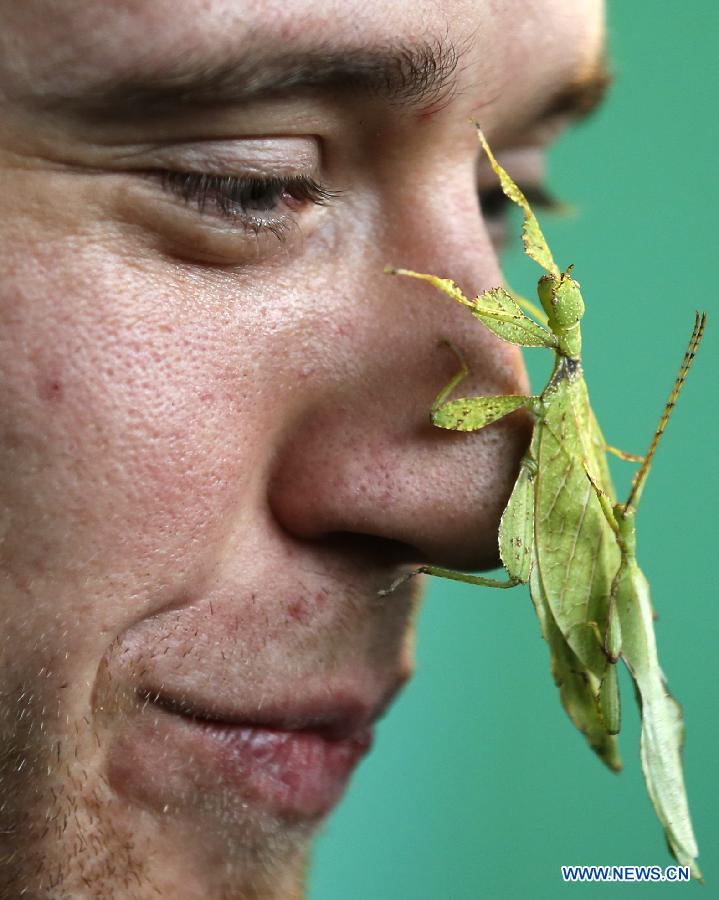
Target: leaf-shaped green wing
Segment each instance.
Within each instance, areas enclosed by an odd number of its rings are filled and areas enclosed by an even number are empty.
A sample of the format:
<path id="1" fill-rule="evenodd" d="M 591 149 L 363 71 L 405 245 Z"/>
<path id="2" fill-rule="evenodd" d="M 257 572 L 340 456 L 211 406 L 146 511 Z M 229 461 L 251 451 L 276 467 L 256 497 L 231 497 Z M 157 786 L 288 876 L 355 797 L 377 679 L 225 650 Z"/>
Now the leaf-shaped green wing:
<path id="1" fill-rule="evenodd" d="M 681 756 L 683 737 L 683 723 L 680 707 L 669 692 L 659 664 L 654 631 L 652 609 L 647 581 L 634 559 L 629 559 L 618 592 L 618 605 L 623 637 L 622 655 L 635 682 L 641 702 L 641 760 L 648 791 L 658 817 L 663 825 L 670 848 L 680 864 L 690 866 L 695 877 L 701 880 L 701 874 L 695 861 L 698 851 L 691 823 L 683 777 Z"/>
<path id="2" fill-rule="evenodd" d="M 601 679 L 608 663 L 599 636 L 606 632 L 611 584 L 619 565 L 620 555 L 616 540 L 585 471 L 584 461 L 593 462 L 592 440 L 587 440 L 585 423 L 591 418 L 582 377 L 578 371 L 572 376 L 558 377 L 544 397 L 545 409 L 536 426 L 540 433 L 537 458 L 538 472 L 535 481 L 535 545 L 542 588 L 559 629 L 584 666 Z M 600 473 L 594 473 L 601 487 Z"/>
<path id="3" fill-rule="evenodd" d="M 542 634 L 549 646 L 553 678 L 560 691 L 560 700 L 571 720 L 603 762 L 614 771 L 620 771 L 622 766 L 618 751 L 616 738 L 607 731 L 598 701 L 600 685 L 599 679 L 583 665 L 565 639 L 555 621 L 543 590 L 535 559 L 530 582 L 530 594 L 540 622 Z"/>
<path id="4" fill-rule="evenodd" d="M 586 737 L 590 745 L 610 769 L 617 771 L 621 769 L 615 738 L 608 731 L 600 706 L 600 679 L 586 668 L 571 648 L 555 621 L 542 587 L 534 544 L 534 530 L 536 501 L 534 489 L 541 432 L 541 425 L 535 428 L 529 450 L 521 462 L 520 471 L 508 504 L 502 516 L 499 536 L 500 554 L 510 576 L 524 582 L 529 580 L 530 594 L 539 620 L 542 633 L 549 647 L 553 677 L 560 690 L 560 699 L 572 722 Z"/>
<path id="5" fill-rule="evenodd" d="M 616 494 L 611 477 L 607 460 L 607 445 L 590 403 L 586 383 L 582 377 L 581 383 L 576 386 L 576 391 L 579 398 L 578 404 L 581 409 L 585 410 L 586 420 L 582 424 L 585 437 L 583 450 L 590 465 L 593 476 L 613 503 L 616 498 Z"/>
<path id="6" fill-rule="evenodd" d="M 506 196 L 522 208 L 524 220 L 522 236 L 525 252 L 549 273 L 559 276 L 560 271 L 553 259 L 550 249 L 527 199 L 513 180 L 495 158 L 480 128 L 477 127 L 478 136 L 491 164 L 492 168 L 499 178 L 502 189 Z"/>

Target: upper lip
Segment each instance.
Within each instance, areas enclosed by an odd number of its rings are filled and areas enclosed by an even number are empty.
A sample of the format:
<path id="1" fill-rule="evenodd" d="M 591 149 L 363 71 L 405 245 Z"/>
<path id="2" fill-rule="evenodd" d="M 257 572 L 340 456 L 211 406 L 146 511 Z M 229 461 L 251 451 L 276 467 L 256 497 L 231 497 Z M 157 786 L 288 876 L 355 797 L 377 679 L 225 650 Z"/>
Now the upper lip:
<path id="1" fill-rule="evenodd" d="M 245 711 L 234 711 L 209 703 L 150 689 L 138 689 L 138 696 L 145 705 L 150 703 L 167 711 L 190 719 L 210 723 L 288 731 L 312 732 L 332 741 L 350 739 L 363 733 L 380 717 L 399 688 L 399 684 L 390 690 L 375 704 L 369 704 L 355 697 L 338 693 L 329 693 L 317 700 L 292 701 L 287 703 L 269 704 L 264 703 L 256 709 Z"/>

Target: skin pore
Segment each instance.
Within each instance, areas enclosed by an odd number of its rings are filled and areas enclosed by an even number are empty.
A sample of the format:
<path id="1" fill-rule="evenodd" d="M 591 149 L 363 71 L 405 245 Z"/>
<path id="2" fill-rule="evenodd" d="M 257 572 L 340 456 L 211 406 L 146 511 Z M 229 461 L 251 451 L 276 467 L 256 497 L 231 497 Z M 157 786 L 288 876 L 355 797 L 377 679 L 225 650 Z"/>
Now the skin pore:
<path id="1" fill-rule="evenodd" d="M 381 713 L 412 672 L 413 590 L 378 599 L 402 566 L 425 563 L 479 570 L 497 562 L 497 526 L 532 425 L 520 412 L 472 436 L 441 433 L 428 425 L 429 404 L 457 367 L 442 338 L 462 347 L 471 368 L 466 394 L 511 394 L 528 390 L 520 355 L 428 289 L 383 275 L 385 263 L 453 277 L 471 295 L 502 282 L 492 237 L 500 223 L 481 214 L 477 192 L 494 188 L 470 123 L 478 118 L 496 153 L 520 183 L 538 183 L 543 147 L 601 85 L 602 8 L 596 0 L 469 0 L 374 2 L 207 0 L 120 2 L 0 0 L 0 386 L 0 898 L 300 898 L 311 836 L 332 803 L 307 788 L 268 801 L 266 788 L 211 767 L 156 696 L 196 711 L 252 723 L 335 713 L 366 726 Z"/>

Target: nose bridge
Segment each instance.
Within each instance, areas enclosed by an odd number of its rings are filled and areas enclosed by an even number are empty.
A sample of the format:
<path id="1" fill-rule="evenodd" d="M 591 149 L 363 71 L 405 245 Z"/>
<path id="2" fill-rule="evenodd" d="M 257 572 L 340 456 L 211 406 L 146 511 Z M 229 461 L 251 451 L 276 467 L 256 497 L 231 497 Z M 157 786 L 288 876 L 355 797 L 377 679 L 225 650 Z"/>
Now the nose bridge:
<path id="1" fill-rule="evenodd" d="M 480 211 L 473 170 L 465 166 L 451 173 L 444 169 L 416 202 L 412 211 L 393 222 L 390 217 L 386 217 L 384 244 L 392 251 L 391 265 L 451 279 L 469 299 L 488 289 L 502 285 L 503 278 L 497 252 Z M 493 394 L 527 392 L 528 384 L 520 350 L 501 341 L 471 315 L 471 311 L 429 285 L 398 276 L 393 288 L 402 299 L 398 306 L 407 307 L 410 302 L 422 310 L 428 331 L 436 339 L 449 339 L 467 356 L 472 377 L 462 386 L 465 390 L 471 383 L 479 392 Z"/>
<path id="2" fill-rule="evenodd" d="M 390 265 L 452 279 L 469 299 L 504 282 L 497 252 L 480 208 L 477 183 L 477 161 L 479 145 L 473 128 L 461 127 L 442 138 L 442 154 L 429 140 L 415 155 L 392 190 L 385 190 L 381 233 L 377 242 L 387 248 Z M 436 336 L 452 339 L 462 351 L 470 355 L 474 386 L 491 394 L 527 392 L 529 386 L 519 349 L 496 339 L 468 310 L 425 284 L 405 283 L 396 286 L 396 290 L 424 304 L 424 311 Z M 421 190 L 418 190 L 418 171 L 421 175 Z"/>
<path id="3" fill-rule="evenodd" d="M 394 261 L 395 265 L 452 278 L 466 290 L 475 293 L 501 283 L 501 271 L 497 255 L 479 207 L 475 168 L 471 157 L 464 155 L 455 161 L 435 155 L 433 161 L 418 160 L 416 165 L 422 172 L 422 190 L 417 190 L 417 175 L 408 166 L 404 179 L 393 192 L 387 192 L 383 208 L 381 241 L 401 258 Z"/>

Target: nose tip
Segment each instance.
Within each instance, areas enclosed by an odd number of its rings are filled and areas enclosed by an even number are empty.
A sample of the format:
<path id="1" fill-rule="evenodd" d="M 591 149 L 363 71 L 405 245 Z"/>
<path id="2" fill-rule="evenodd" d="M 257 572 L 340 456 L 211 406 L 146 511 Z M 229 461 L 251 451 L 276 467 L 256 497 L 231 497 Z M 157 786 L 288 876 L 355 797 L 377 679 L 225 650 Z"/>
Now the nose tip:
<path id="1" fill-rule="evenodd" d="M 405 548 L 406 561 L 473 569 L 493 568 L 498 562 L 497 529 L 531 434 L 532 418 L 522 409 L 475 433 L 457 433 L 436 428 L 429 423 L 430 391 L 411 392 L 411 366 L 405 375 L 385 376 L 381 385 L 366 386 L 352 405 L 328 404 L 306 417 L 277 457 L 270 488 L 270 503 L 275 517 L 287 531 L 305 540 L 326 540 L 339 534 L 360 538 L 393 544 L 393 560 L 397 561 L 397 547 Z M 508 364 L 502 383 L 506 384 L 514 367 Z M 434 377 L 434 386 L 443 381 Z M 367 392 L 374 398 L 367 403 Z"/>
<path id="2" fill-rule="evenodd" d="M 459 473 L 455 483 L 448 483 L 435 500 L 420 537 L 414 544 L 422 549 L 424 563 L 464 570 L 485 570 L 500 565 L 498 534 L 500 521 L 518 474 L 520 461 L 530 444 L 534 420 L 528 411 L 520 409 L 475 434 L 445 432 L 438 440 L 448 442 L 443 452 L 448 467 L 456 466 Z"/>

